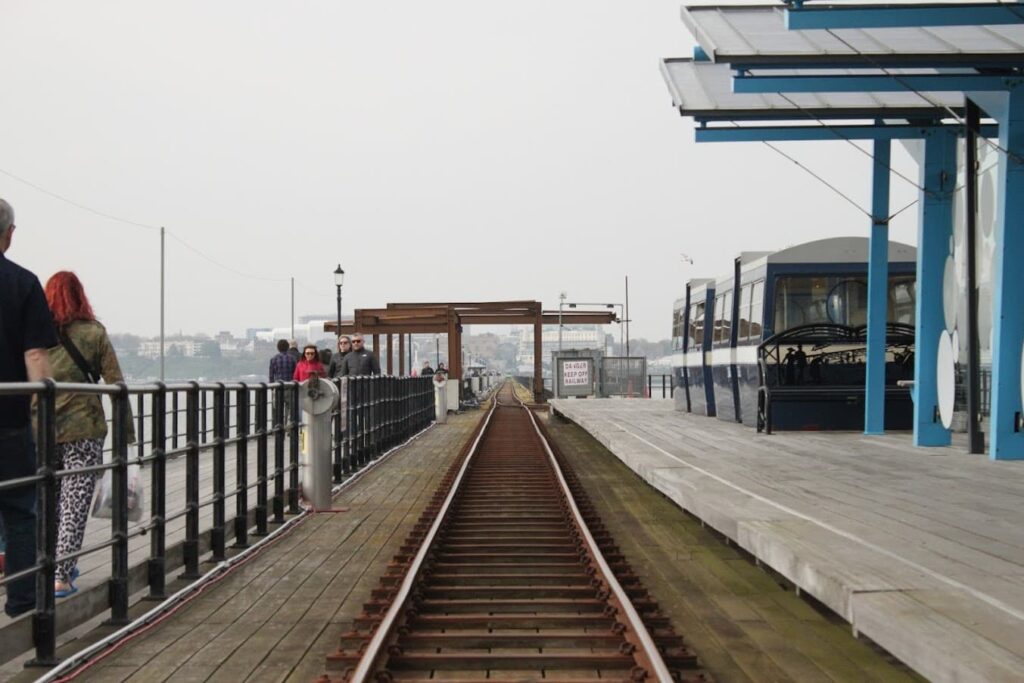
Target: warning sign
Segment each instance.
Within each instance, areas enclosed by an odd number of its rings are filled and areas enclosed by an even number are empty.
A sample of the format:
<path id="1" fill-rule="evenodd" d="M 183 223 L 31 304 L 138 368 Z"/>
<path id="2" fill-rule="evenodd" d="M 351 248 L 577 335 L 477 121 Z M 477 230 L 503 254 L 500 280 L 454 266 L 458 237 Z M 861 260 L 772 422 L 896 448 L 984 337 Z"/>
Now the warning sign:
<path id="1" fill-rule="evenodd" d="M 562 386 L 567 387 L 585 387 L 591 385 L 590 370 L 590 362 L 586 360 L 564 360 L 562 363 Z"/>

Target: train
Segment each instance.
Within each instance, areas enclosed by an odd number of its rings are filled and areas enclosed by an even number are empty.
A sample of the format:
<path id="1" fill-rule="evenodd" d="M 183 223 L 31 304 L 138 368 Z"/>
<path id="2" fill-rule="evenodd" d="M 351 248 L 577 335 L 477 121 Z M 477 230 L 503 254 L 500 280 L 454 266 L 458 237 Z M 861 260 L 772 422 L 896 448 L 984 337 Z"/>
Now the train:
<path id="1" fill-rule="evenodd" d="M 863 399 L 866 347 L 868 238 L 838 237 L 808 242 L 773 252 L 743 252 L 734 258 L 731 271 L 721 277 L 691 279 L 673 306 L 673 368 L 676 410 L 763 428 L 768 407 L 774 428 L 794 430 L 863 429 Z M 891 429 L 911 429 L 912 407 L 906 380 L 913 380 L 913 338 L 916 301 L 916 248 L 890 241 L 889 252 L 886 376 L 886 426 Z"/>

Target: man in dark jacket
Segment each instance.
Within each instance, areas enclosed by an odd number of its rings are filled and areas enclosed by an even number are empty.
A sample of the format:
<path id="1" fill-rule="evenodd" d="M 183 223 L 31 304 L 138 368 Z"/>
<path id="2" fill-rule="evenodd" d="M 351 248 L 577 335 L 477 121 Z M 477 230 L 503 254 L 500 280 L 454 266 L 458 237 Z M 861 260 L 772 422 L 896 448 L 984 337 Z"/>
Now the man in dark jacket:
<path id="1" fill-rule="evenodd" d="M 328 370 L 328 374 L 330 378 L 336 378 L 343 375 L 342 370 L 345 357 L 351 352 L 351 338 L 347 335 L 341 335 L 338 339 L 338 350 L 331 359 Z"/>
<path id="2" fill-rule="evenodd" d="M 430 366 L 429 361 L 424 361 L 423 369 L 419 372 L 421 377 L 431 377 L 434 373 L 434 369 Z"/>
<path id="3" fill-rule="evenodd" d="M 4 254 L 10 246 L 15 229 L 13 208 L 0 198 L 0 382 L 39 381 L 51 375 L 47 349 L 58 344 L 51 316 L 41 285 L 34 274 L 6 259 Z M 0 515 L 6 542 L 6 573 L 10 575 L 32 567 L 36 560 L 36 487 L 34 483 L 5 490 L 0 494 Z M 28 395 L 0 396 L 0 482 L 36 475 L 36 453 L 30 421 L 30 399 Z M 36 576 L 30 575 L 7 584 L 5 612 L 12 617 L 33 609 L 36 603 Z"/>
<path id="4" fill-rule="evenodd" d="M 296 365 L 296 361 L 289 352 L 289 344 L 287 340 L 282 339 L 277 342 L 278 353 L 271 359 L 269 369 L 269 382 L 282 381 L 292 381 Z"/>
<path id="5" fill-rule="evenodd" d="M 362 334 L 356 334 L 352 339 L 352 351 L 346 355 L 340 369 L 340 376 L 354 376 L 381 375 L 381 370 L 379 362 L 375 354 L 365 349 Z"/>

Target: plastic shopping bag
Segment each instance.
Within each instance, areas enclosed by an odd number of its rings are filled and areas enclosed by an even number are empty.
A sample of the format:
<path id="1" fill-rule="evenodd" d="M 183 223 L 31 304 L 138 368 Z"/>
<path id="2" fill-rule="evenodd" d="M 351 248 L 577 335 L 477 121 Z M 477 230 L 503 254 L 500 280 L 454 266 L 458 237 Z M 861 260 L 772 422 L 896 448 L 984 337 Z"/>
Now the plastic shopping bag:
<path id="1" fill-rule="evenodd" d="M 128 482 L 127 499 L 128 517 L 129 521 L 137 522 L 142 518 L 144 503 L 144 488 L 141 475 L 141 468 L 137 465 L 130 465 L 128 469 Z M 92 516 L 99 518 L 111 518 L 114 504 L 112 486 L 112 470 L 106 470 L 97 489 L 92 510 Z"/>

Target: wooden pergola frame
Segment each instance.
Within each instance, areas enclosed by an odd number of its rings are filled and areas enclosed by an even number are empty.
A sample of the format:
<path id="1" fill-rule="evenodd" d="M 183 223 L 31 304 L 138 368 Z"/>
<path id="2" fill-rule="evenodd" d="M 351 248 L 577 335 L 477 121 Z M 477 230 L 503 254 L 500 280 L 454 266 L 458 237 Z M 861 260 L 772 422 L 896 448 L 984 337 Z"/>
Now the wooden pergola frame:
<path id="1" fill-rule="evenodd" d="M 342 321 L 340 331 L 335 320 L 325 323 L 324 329 L 335 334 L 352 334 L 356 332 L 372 336 L 374 352 L 380 356 L 380 336 L 385 334 L 387 343 L 386 371 L 392 373 L 393 335 L 399 336 L 399 375 L 405 375 L 405 334 L 446 334 L 448 338 L 449 373 L 455 378 L 461 378 L 461 336 L 463 325 L 534 325 L 534 373 L 533 390 L 536 401 L 543 401 L 543 382 L 541 372 L 542 348 L 542 326 L 546 324 L 571 324 L 609 324 L 619 320 L 614 312 L 596 311 L 545 311 L 539 301 L 524 301 L 497 302 L 391 303 L 385 308 L 356 309 L 352 321 Z"/>

